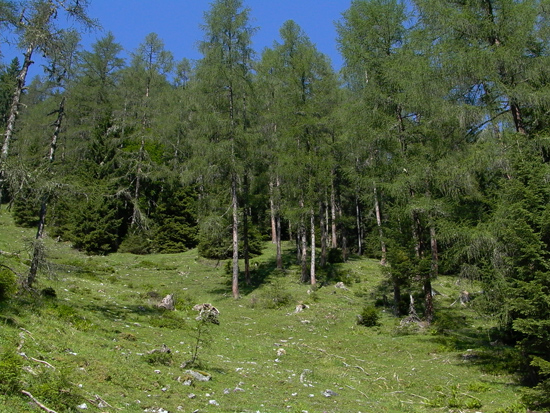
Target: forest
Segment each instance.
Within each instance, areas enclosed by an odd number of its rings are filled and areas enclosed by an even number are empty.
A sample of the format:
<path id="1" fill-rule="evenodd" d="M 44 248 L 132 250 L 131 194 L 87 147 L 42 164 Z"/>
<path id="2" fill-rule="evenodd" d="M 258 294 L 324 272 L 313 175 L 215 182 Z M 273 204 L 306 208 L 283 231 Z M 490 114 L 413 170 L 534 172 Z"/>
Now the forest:
<path id="1" fill-rule="evenodd" d="M 117 251 L 139 254 L 184 252 L 196 248 L 201 257 L 225 261 L 232 277 L 231 295 L 238 299 L 241 286 L 252 284 L 250 262 L 268 240 L 276 246 L 276 267 L 284 270 L 281 242 L 292 241 L 301 271 L 301 282 L 316 286 L 331 282 L 330 264 L 361 256 L 379 259 L 393 293 L 386 304 L 397 317 L 407 315 L 414 297 L 417 312 L 427 324 L 436 319 L 432 283 L 441 274 L 478 281 L 484 288 L 476 300 L 499 324 L 499 339 L 520 349 L 524 357 L 519 369 L 524 383 L 532 387 L 527 399 L 535 409 L 550 408 L 550 0 L 353 0 L 342 16 L 335 16 L 339 50 L 345 64 L 338 73 L 295 22 L 285 22 L 272 46 L 260 51 L 252 50 L 253 12 L 240 0 L 214 0 L 204 18 L 199 60 L 176 61 L 157 34 L 151 33 L 123 60 L 123 46 L 108 32 L 86 51 L 80 47 L 80 34 L 98 26 L 83 0 L 1 0 L 0 5 L 0 34 L 17 45 L 21 57 L 2 62 L 0 70 L 0 121 L 3 133 L 0 161 L 0 208 L 9 210 L 18 225 L 37 228 L 28 273 L 20 285 L 31 290 L 40 274 L 45 233 L 91 255 L 106 255 Z M 45 74 L 28 80 L 29 68 L 38 54 L 48 61 Z M 74 22 L 74 30 L 62 27 L 66 18 Z"/>

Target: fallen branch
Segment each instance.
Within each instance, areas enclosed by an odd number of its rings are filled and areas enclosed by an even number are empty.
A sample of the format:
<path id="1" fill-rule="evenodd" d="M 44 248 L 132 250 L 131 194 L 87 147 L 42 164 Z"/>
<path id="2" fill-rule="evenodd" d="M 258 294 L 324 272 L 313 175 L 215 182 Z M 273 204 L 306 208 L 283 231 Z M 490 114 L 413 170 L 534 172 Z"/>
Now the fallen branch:
<path id="1" fill-rule="evenodd" d="M 57 413 L 57 412 L 51 409 L 50 409 L 41 403 L 30 393 L 24 390 L 22 390 L 22 393 L 26 395 L 32 399 L 34 403 L 38 406 L 43 410 L 49 413 Z"/>
<path id="2" fill-rule="evenodd" d="M 45 361 L 37 359 L 33 357 L 29 357 L 29 359 L 38 363 L 40 363 L 44 364 L 49 367 L 55 370 L 55 367 L 49 363 Z"/>

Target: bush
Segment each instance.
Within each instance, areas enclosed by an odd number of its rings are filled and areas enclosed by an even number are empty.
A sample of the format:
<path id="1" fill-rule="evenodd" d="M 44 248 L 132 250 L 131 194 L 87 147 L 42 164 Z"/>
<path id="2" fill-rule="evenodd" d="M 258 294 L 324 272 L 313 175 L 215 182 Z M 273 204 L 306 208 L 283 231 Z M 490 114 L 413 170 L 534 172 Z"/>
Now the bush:
<path id="1" fill-rule="evenodd" d="M 17 280 L 16 276 L 12 271 L 5 267 L 0 267 L 0 302 L 7 300 L 12 297 L 15 293 L 17 289 Z"/>
<path id="2" fill-rule="evenodd" d="M 67 372 L 60 370 L 53 371 L 48 369 L 34 378 L 29 384 L 31 393 L 38 399 L 47 405 L 61 411 L 73 411 L 75 406 L 85 400 L 80 393 L 78 388 L 72 384 Z"/>
<path id="3" fill-rule="evenodd" d="M 0 356 L 0 394 L 10 394 L 19 392 L 21 385 L 22 359 L 16 352 L 14 349 L 6 349 Z"/>
<path id="4" fill-rule="evenodd" d="M 154 351 L 143 355 L 143 360 L 150 364 L 155 365 L 163 365 L 168 366 L 172 364 L 173 360 L 173 356 L 171 352 Z"/>
<path id="5" fill-rule="evenodd" d="M 276 280 L 268 285 L 267 284 L 261 292 L 259 297 L 253 297 L 251 301 L 251 307 L 259 306 L 266 309 L 277 309 L 288 305 L 295 300 L 294 299 L 291 293 L 286 289 L 285 285 L 282 281 Z"/>
<path id="6" fill-rule="evenodd" d="M 364 307 L 361 313 L 358 317 L 357 323 L 364 326 L 369 327 L 379 326 L 379 318 L 380 316 L 378 311 L 373 305 L 369 305 Z"/>
<path id="7" fill-rule="evenodd" d="M 132 232 L 123 240 L 117 252 L 125 253 L 129 253 L 139 255 L 145 255 L 151 253 L 153 248 L 153 244 L 147 232 Z"/>

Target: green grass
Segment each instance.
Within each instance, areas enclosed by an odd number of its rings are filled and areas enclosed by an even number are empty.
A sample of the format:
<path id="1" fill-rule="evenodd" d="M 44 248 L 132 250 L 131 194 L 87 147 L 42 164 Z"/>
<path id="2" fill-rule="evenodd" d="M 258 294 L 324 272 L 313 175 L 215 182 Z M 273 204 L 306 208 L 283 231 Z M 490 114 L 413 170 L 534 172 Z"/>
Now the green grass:
<path id="1" fill-rule="evenodd" d="M 355 323 L 365 305 L 373 303 L 383 282 L 376 260 L 354 259 L 338 268 L 339 277 L 348 280 L 349 290 L 337 289 L 330 283 L 314 291 L 299 282 L 298 268 L 290 265 L 284 273 L 274 271 L 274 247 L 269 243 L 263 256 L 253 259 L 253 287 L 242 288 L 242 298 L 234 301 L 224 263 L 199 258 L 195 250 L 180 254 L 138 256 L 127 254 L 87 257 L 65 244 L 46 239 L 51 272 L 40 275 L 39 289 L 50 287 L 56 291 L 56 298 L 34 298 L 23 295 L 0 307 L 0 354 L 21 353 L 20 385 L 48 407 L 59 412 L 152 412 L 161 408 L 170 412 L 415 412 L 525 412 L 518 401 L 520 391 L 504 362 L 514 355 L 513 349 L 489 344 L 491 323 L 470 308 L 450 305 L 465 285 L 456 285 L 454 278 L 440 277 L 433 286 L 443 294 L 436 298 L 438 313 L 445 317 L 445 328 L 416 331 L 400 328 L 399 320 L 381 310 L 378 326 L 367 328 Z M 192 356 L 197 322 L 191 306 L 208 301 L 220 310 L 220 325 L 211 325 L 199 351 L 196 369 L 212 375 L 211 381 L 186 383 L 189 367 L 181 367 Z M 0 250 L 20 253 L 15 257 L 0 256 L 0 261 L 24 274 L 26 258 L 25 239 L 30 239 L 34 231 L 14 227 L 6 213 L 0 214 Z M 40 412 L 28 397 L 14 390 L 0 397 L 0 412 Z M 177 302 L 174 313 L 157 309 L 156 304 L 167 294 L 174 294 Z M 165 345 L 171 350 L 168 356 L 150 352 Z M 293 312 L 298 302 L 309 305 L 302 313 Z M 87 411 L 76 408 L 86 402 Z M 337 395 L 323 395 L 328 389 Z"/>

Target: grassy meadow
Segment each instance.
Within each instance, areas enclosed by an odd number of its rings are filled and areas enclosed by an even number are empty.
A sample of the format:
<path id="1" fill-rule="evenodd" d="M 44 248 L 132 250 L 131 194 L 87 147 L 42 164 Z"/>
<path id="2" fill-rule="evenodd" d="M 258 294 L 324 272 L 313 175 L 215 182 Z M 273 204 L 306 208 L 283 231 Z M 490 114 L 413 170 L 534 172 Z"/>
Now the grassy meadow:
<path id="1" fill-rule="evenodd" d="M 355 258 L 333 269 L 348 288 L 336 288 L 333 282 L 314 290 L 299 282 L 298 267 L 293 266 L 293 251 L 288 244 L 286 272 L 274 271 L 274 246 L 267 244 L 263 255 L 252 260 L 253 287 L 242 286 L 242 299 L 233 300 L 225 263 L 199 258 L 195 249 L 181 254 L 140 256 L 127 254 L 85 256 L 66 244 L 46 238 L 48 265 L 41 274 L 37 288 L 50 293 L 36 298 L 24 293 L 0 306 L 0 377 L 13 383 L 13 391 L 0 392 L 0 411 L 5 413 L 38 412 L 48 408 L 56 412 L 362 412 L 524 412 L 519 400 L 521 390 L 507 366 L 514 350 L 490 341 L 491 320 L 481 316 L 474 308 L 453 304 L 462 289 L 476 289 L 473 285 L 443 276 L 434 282 L 439 323 L 420 330 L 417 325 L 400 326 L 400 321 L 378 306 L 380 325 L 368 327 L 357 325 L 357 315 L 384 292 L 384 280 L 376 260 Z M 4 210 L 0 215 L 0 250 L 18 255 L 0 254 L 0 263 L 24 274 L 28 257 L 28 245 L 35 230 L 15 227 Z M 197 341 L 199 323 L 192 308 L 197 303 L 210 303 L 220 310 L 219 325 L 205 324 Z M 166 294 L 175 294 L 176 311 L 167 311 L 155 307 Z M 189 369 L 212 378 L 207 382 L 193 378 Z M 196 351 L 198 358 L 194 366 L 185 365 Z M 307 306 L 302 312 L 294 311 L 299 303 Z M 44 406 L 39 408 L 30 395 Z"/>

